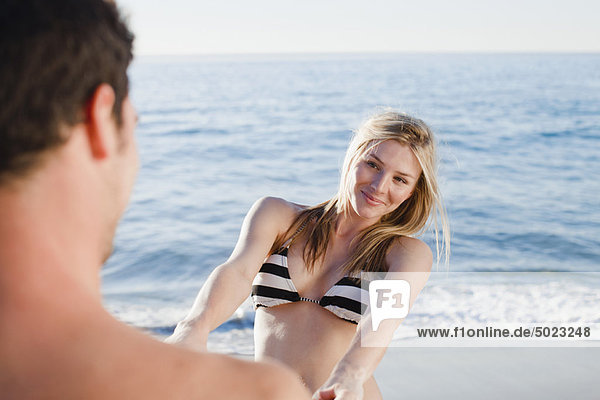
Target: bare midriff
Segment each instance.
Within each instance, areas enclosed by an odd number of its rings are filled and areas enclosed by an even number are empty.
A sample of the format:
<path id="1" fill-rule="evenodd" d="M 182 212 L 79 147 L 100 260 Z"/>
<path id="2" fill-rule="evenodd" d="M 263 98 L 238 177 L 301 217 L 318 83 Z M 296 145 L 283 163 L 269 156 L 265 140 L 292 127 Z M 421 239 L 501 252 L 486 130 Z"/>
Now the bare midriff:
<path id="1" fill-rule="evenodd" d="M 336 364 L 346 353 L 355 334 L 357 325 L 344 320 L 317 304 L 303 301 L 266 308 L 260 306 L 256 312 L 254 331 L 255 357 L 257 361 L 272 358 L 284 363 L 298 373 L 309 390 L 313 392 L 325 382 Z M 381 396 L 374 380 L 371 376 L 364 385 L 365 399 L 377 399 Z"/>

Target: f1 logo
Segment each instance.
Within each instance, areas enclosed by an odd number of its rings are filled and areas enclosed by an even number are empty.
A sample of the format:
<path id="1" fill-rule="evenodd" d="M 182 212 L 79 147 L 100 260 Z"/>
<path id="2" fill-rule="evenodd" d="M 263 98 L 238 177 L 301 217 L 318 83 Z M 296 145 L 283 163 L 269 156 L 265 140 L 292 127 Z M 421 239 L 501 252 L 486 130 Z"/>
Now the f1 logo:
<path id="1" fill-rule="evenodd" d="M 371 311 L 372 325 L 373 332 L 377 330 L 382 320 L 389 319 L 401 319 L 406 317 L 409 311 L 410 291 L 410 284 L 404 280 L 374 280 L 369 283 L 369 303 Z"/>

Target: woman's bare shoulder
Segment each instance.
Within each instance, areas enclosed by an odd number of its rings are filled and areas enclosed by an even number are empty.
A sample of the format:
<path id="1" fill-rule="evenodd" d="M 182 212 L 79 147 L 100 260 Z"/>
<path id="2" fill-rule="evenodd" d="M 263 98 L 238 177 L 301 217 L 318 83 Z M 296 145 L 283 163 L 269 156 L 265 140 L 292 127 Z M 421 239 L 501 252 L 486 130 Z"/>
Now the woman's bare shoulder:
<path id="1" fill-rule="evenodd" d="M 301 211 L 307 207 L 307 206 L 300 205 L 286 200 L 282 198 L 270 196 L 265 196 L 260 198 L 255 202 L 253 207 L 260 211 L 266 211 L 273 214 L 284 216 L 295 216 Z"/>
<path id="2" fill-rule="evenodd" d="M 294 203 L 281 198 L 269 196 L 265 196 L 257 200 L 249 213 L 250 215 L 257 216 L 262 219 L 267 219 L 276 223 L 279 227 L 280 232 L 285 232 L 301 211 L 307 207 L 305 206 Z"/>
<path id="3" fill-rule="evenodd" d="M 386 257 L 386 261 L 390 271 L 405 272 L 430 272 L 432 267 L 433 257 L 432 251 L 426 243 L 417 238 L 403 236 L 394 241 L 391 246 Z"/>

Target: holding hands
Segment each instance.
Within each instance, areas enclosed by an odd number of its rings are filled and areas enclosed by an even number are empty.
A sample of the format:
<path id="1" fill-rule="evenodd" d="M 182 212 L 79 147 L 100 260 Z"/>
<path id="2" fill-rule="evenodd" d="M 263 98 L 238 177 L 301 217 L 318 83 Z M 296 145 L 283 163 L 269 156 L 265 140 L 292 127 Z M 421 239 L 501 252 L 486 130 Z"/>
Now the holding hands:
<path id="1" fill-rule="evenodd" d="M 334 399 L 339 400 L 363 400 L 363 385 L 357 382 L 348 384 L 338 383 L 329 384 L 329 380 L 313 394 L 312 400 L 330 400 Z"/>
<path id="2" fill-rule="evenodd" d="M 329 400 L 333 399 L 340 400 L 362 400 L 364 395 L 364 391 L 363 387 L 367 373 L 366 368 L 354 367 L 341 362 L 336 366 L 327 380 L 313 395 L 312 400 Z"/>

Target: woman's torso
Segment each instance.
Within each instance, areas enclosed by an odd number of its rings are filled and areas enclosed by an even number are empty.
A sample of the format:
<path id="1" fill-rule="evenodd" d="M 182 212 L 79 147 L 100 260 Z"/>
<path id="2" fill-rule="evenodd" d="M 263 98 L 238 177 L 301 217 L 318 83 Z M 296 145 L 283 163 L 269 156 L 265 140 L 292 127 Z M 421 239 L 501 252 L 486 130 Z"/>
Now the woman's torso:
<path id="1" fill-rule="evenodd" d="M 309 301 L 296 301 L 269 307 L 258 307 L 256 311 L 254 335 L 256 359 L 274 358 L 288 365 L 300 375 L 310 390 L 315 390 L 326 381 L 335 365 L 347 351 L 356 332 L 357 325 L 345 319 L 319 304 Z M 302 254 L 307 241 L 300 236 L 292 242 L 281 264 L 285 264 L 293 289 L 301 297 L 317 301 L 332 293 L 332 289 L 345 275 L 340 268 L 348 256 L 348 243 L 343 240 L 331 239 L 325 258 L 317 262 L 312 274 L 306 267 Z M 365 386 L 365 399 L 378 398 L 379 393 L 374 381 L 371 377 Z M 285 221 L 288 227 L 292 221 Z"/>

